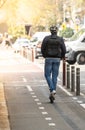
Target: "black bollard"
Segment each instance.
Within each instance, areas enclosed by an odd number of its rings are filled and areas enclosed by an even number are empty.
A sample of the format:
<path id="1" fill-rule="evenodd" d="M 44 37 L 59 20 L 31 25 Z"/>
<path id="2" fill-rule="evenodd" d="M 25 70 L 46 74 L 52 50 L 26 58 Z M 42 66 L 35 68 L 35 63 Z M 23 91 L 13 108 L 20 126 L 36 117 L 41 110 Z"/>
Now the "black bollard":
<path id="1" fill-rule="evenodd" d="M 75 90 L 75 67 L 73 65 L 71 68 L 71 92 L 74 92 Z"/>
<path id="2" fill-rule="evenodd" d="M 67 89 L 71 88 L 70 87 L 70 66 L 71 65 L 67 64 Z"/>
<path id="3" fill-rule="evenodd" d="M 66 84 L 66 62 L 64 58 L 63 60 L 63 86 L 67 85 Z"/>
<path id="4" fill-rule="evenodd" d="M 76 68 L 76 95 L 80 95 L 80 68 Z"/>

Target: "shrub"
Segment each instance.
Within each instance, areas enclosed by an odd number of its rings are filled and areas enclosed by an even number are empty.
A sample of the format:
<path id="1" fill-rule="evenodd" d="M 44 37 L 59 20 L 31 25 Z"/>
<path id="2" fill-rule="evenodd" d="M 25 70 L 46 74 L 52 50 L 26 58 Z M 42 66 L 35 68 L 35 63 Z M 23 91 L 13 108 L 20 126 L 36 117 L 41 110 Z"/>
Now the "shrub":
<path id="1" fill-rule="evenodd" d="M 72 28 L 68 27 L 65 27 L 67 28 L 59 31 L 59 35 L 63 37 L 68 38 L 72 37 L 73 33 L 74 35 L 74 30 Z"/>

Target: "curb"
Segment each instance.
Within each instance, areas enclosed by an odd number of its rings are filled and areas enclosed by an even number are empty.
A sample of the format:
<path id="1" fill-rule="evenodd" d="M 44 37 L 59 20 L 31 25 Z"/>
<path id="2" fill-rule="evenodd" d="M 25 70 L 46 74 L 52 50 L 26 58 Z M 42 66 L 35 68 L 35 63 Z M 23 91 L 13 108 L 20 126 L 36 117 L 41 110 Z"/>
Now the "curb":
<path id="1" fill-rule="evenodd" d="M 0 83 L 0 130 L 10 130 L 10 127 L 8 117 L 8 113 L 5 99 L 4 90 L 3 85 L 4 84 Z"/>

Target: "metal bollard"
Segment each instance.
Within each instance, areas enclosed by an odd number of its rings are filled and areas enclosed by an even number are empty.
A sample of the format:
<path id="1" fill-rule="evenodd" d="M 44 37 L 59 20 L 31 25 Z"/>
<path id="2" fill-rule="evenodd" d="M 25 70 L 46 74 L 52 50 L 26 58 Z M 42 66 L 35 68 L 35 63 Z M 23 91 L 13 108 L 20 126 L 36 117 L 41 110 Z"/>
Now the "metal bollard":
<path id="1" fill-rule="evenodd" d="M 69 90 L 70 86 L 70 66 L 71 65 L 67 64 L 67 87 Z"/>
<path id="2" fill-rule="evenodd" d="M 23 55 L 25 58 L 25 49 L 23 49 Z"/>
<path id="3" fill-rule="evenodd" d="M 32 47 L 32 62 L 34 62 L 34 49 Z"/>
<path id="4" fill-rule="evenodd" d="M 74 92 L 75 90 L 75 67 L 73 65 L 71 68 L 71 92 Z"/>
<path id="5" fill-rule="evenodd" d="M 66 84 L 66 63 L 64 58 L 63 63 L 63 86 L 67 85 Z"/>
<path id="6" fill-rule="evenodd" d="M 24 46 L 24 56 L 26 59 L 26 48 Z"/>
<path id="7" fill-rule="evenodd" d="M 80 68 L 76 68 L 76 95 L 80 95 Z"/>

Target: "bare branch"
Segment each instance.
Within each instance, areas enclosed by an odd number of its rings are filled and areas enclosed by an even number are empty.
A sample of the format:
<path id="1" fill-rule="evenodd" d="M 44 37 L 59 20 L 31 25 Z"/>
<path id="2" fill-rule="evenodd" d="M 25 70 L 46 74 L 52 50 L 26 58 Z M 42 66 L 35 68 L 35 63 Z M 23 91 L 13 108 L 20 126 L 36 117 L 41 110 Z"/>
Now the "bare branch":
<path id="1" fill-rule="evenodd" d="M 0 8 L 2 8 L 4 4 L 5 4 L 7 0 L 0 0 Z"/>

